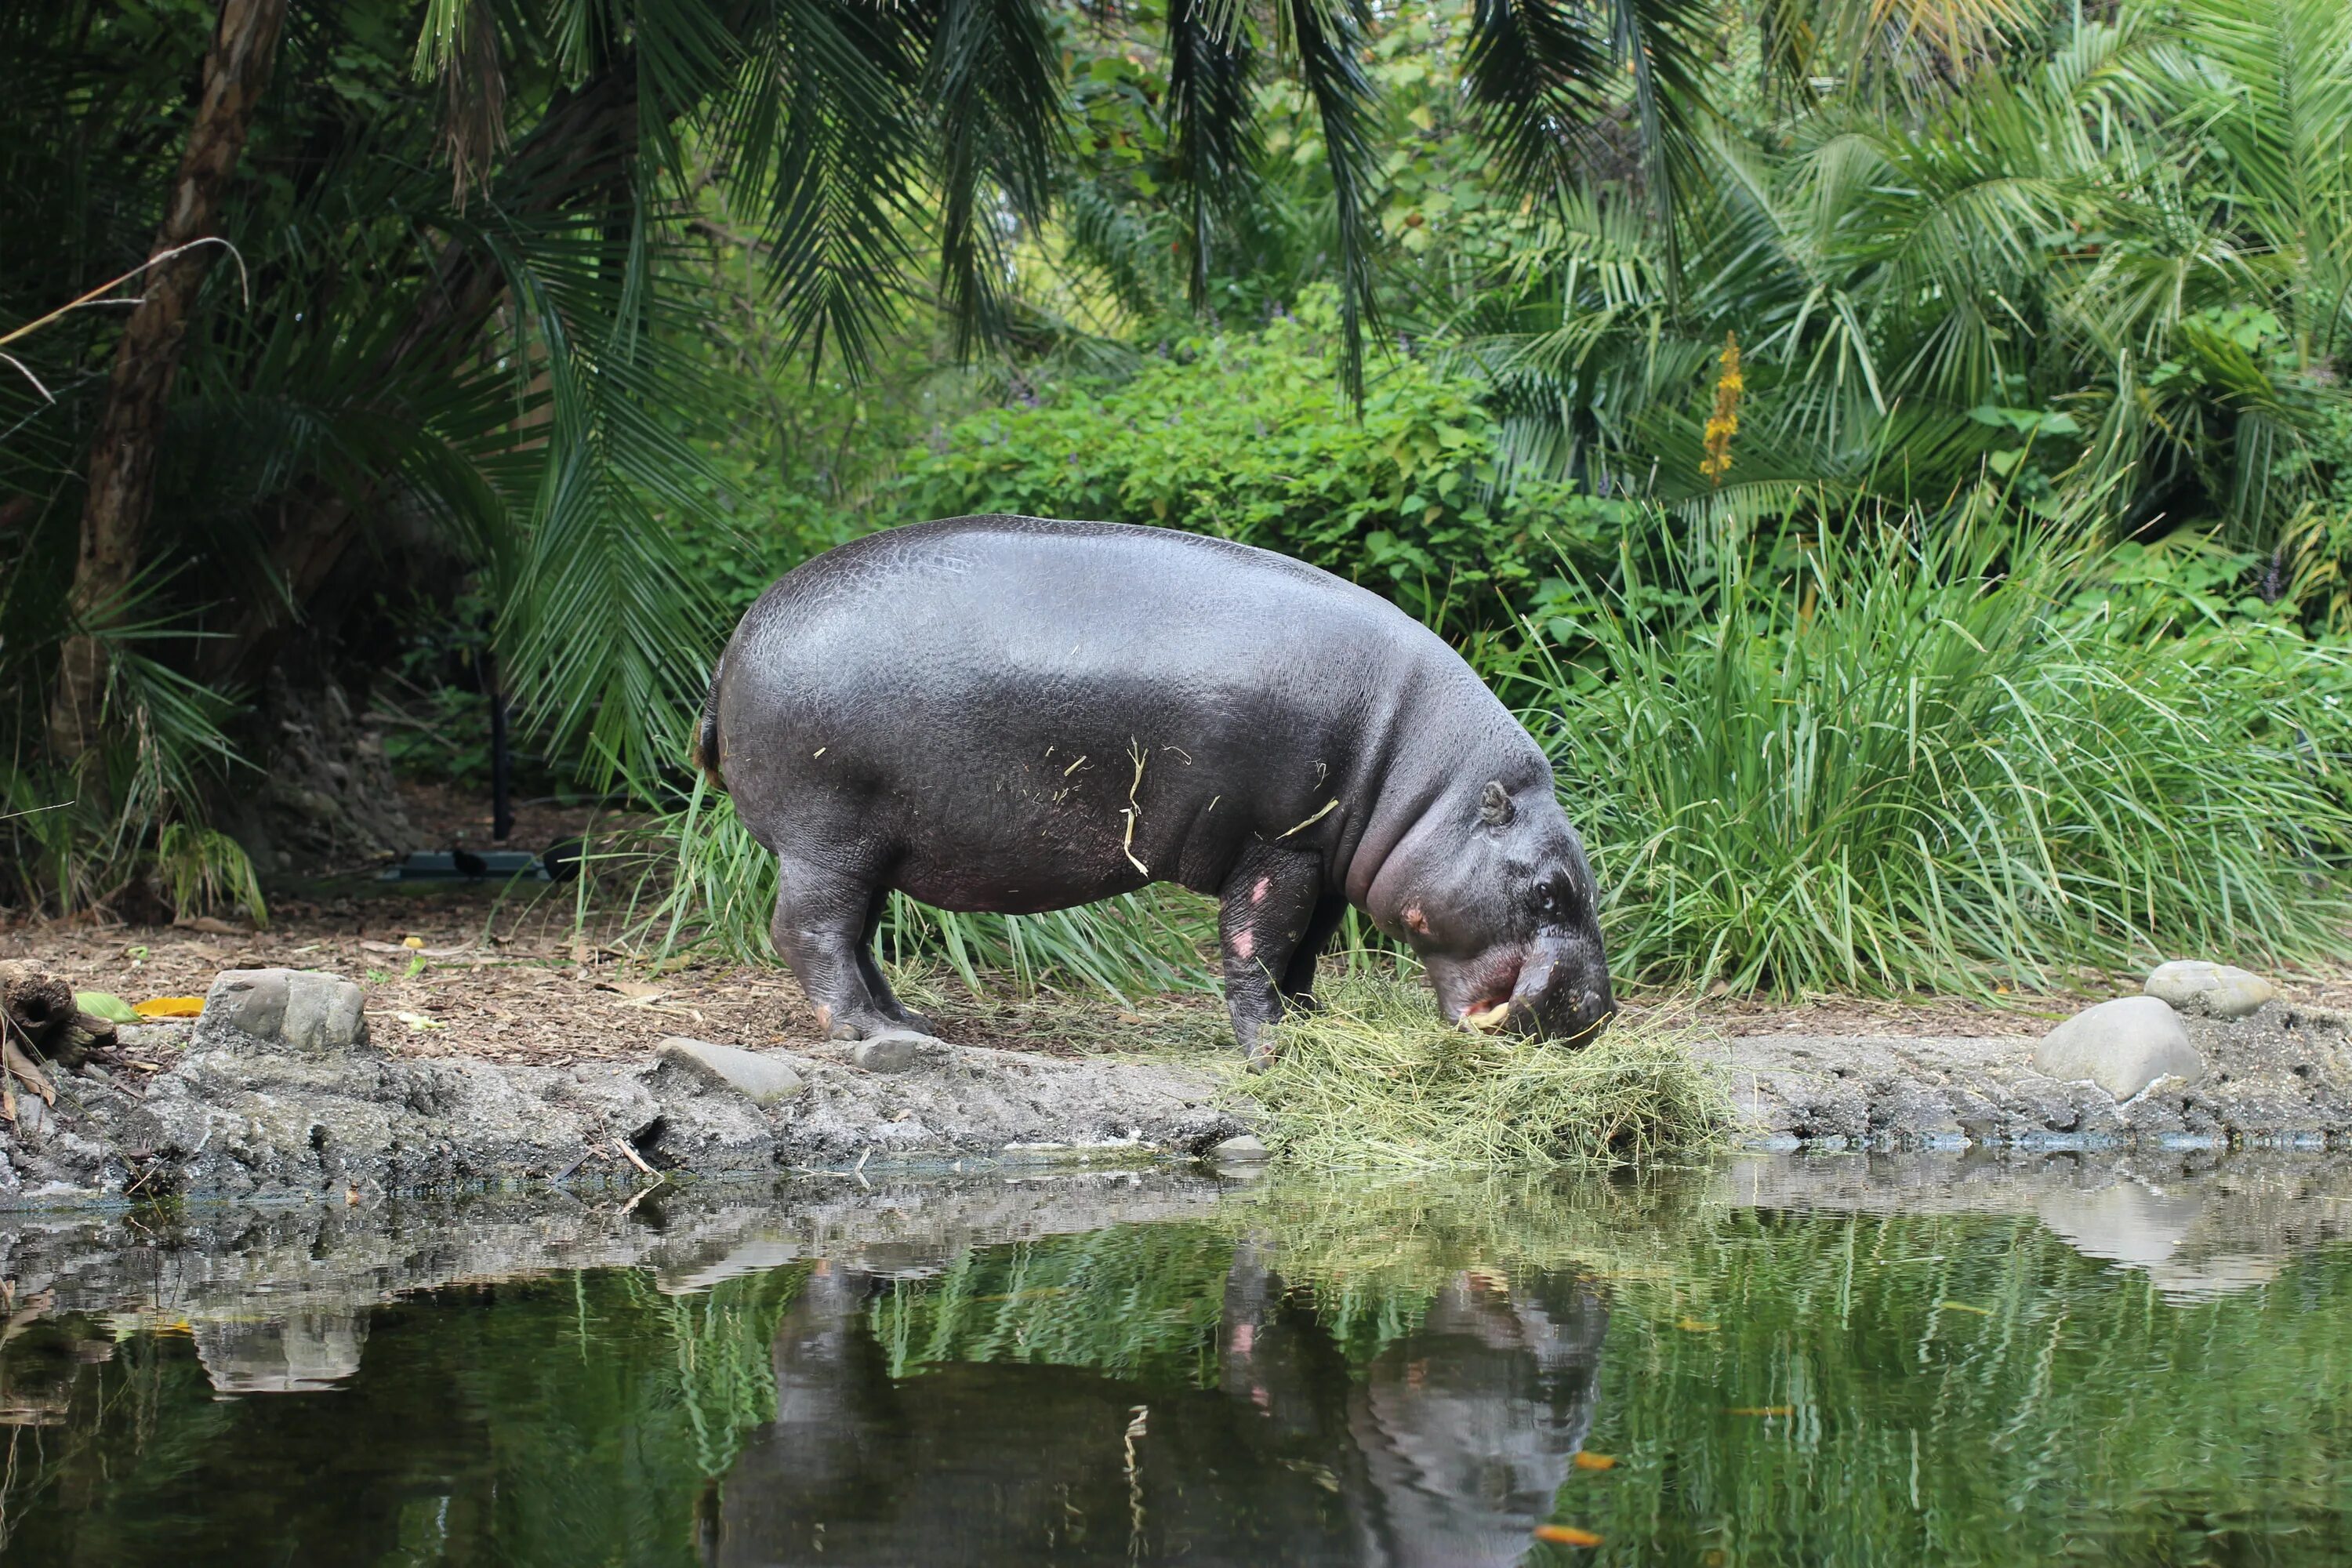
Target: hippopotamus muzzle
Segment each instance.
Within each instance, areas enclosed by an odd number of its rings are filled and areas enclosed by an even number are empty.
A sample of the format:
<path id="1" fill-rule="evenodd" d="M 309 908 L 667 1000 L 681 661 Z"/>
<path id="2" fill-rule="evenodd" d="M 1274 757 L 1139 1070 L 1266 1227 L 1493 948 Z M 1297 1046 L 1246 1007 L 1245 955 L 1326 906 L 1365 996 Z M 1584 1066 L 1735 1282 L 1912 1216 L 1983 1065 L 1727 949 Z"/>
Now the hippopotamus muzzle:
<path id="1" fill-rule="evenodd" d="M 1580 1047 L 1595 1039 L 1616 1009 L 1611 982 L 1598 935 L 1545 932 L 1522 944 L 1496 948 L 1464 963 L 1431 956 L 1426 962 L 1444 1016 L 1465 1028 L 1479 1032 L 1503 1030 Z"/>

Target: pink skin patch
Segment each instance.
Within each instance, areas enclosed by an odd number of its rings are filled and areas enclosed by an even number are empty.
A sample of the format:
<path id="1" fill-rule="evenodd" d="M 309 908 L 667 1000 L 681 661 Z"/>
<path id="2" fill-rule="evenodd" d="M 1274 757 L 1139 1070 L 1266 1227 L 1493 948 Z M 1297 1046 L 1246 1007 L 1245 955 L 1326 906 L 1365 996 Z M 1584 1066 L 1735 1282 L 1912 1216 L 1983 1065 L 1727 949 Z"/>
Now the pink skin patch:
<path id="1" fill-rule="evenodd" d="M 1254 933 L 1246 928 L 1235 934 L 1233 940 L 1233 947 L 1236 955 L 1245 961 L 1253 955 L 1255 945 Z"/>
<path id="2" fill-rule="evenodd" d="M 1270 878 L 1261 877 L 1255 885 L 1250 895 L 1250 901 L 1255 905 L 1263 903 L 1270 889 Z"/>

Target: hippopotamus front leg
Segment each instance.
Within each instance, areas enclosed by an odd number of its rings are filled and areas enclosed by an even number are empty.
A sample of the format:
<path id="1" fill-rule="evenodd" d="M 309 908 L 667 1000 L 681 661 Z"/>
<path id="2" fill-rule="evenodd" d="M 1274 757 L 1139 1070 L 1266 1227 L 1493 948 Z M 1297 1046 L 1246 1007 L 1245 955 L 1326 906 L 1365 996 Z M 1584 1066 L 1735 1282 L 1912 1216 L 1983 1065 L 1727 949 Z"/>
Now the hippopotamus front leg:
<path id="1" fill-rule="evenodd" d="M 1272 1046 L 1260 1038 L 1260 1028 L 1283 1017 L 1286 1004 L 1310 1007 L 1315 962 L 1345 910 L 1344 900 L 1323 898 L 1323 866 L 1318 855 L 1279 849 L 1261 843 L 1244 851 L 1222 890 L 1220 921 L 1223 970 L 1229 1012 L 1237 1040 L 1255 1070 L 1271 1064 Z"/>
<path id="2" fill-rule="evenodd" d="M 897 1028 L 932 1033 L 929 1022 L 898 1004 L 873 955 L 873 942 L 888 893 L 874 881 L 787 852 L 780 854 L 778 899 L 772 931 L 776 949 L 793 969 L 829 1038 L 864 1040 Z"/>

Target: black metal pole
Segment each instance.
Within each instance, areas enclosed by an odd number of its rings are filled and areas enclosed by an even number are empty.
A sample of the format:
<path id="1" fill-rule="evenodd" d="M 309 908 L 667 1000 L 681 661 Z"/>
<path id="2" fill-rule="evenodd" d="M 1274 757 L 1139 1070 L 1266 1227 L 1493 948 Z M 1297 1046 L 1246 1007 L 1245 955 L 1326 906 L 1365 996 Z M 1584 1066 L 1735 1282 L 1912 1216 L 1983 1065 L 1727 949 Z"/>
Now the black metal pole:
<path id="1" fill-rule="evenodd" d="M 510 794 L 511 762 L 509 744 L 507 704 L 498 675 L 495 652 L 486 651 L 481 656 L 481 668 L 490 704 L 492 789 L 493 796 L 493 842 L 503 845 L 508 839 L 513 825 Z"/>

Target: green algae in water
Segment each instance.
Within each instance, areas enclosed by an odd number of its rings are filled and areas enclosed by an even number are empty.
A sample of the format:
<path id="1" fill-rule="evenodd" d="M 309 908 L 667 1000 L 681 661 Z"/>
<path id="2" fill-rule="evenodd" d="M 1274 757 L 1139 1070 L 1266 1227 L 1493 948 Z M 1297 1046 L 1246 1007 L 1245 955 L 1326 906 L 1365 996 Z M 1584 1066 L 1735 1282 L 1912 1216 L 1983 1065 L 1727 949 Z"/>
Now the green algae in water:
<path id="1" fill-rule="evenodd" d="M 1866 1184 L 1863 1162 L 1813 1167 L 1816 1189 L 1850 1172 L 1858 1199 L 1815 1209 L 1742 1194 L 1797 1188 L 1767 1162 L 1707 1178 L 1276 1179 L 1160 1221 L 933 1251 L 906 1241 L 842 1243 L 830 1256 L 670 1293 L 640 1270 L 604 1269 L 443 1289 L 356 1310 L 258 1291 L 247 1315 L 174 1329 L 58 1311 L 15 1321 L 0 1356 L 0 1406 L 9 1414 L 0 1552 L 9 1563 L 2330 1563 L 2352 1560 L 2352 1247 L 2328 1240 L 2352 1173 L 2263 1168 L 2200 1211 L 2202 1178 L 2097 1182 L 1937 1165 L 1966 1190 Z M 2162 1232 L 2201 1211 L 2207 1253 L 2128 1268 L 2077 1249 Z M 1538 1542 L 1544 1522 L 1599 1534 L 1596 1549 Z M 2128 1210 L 2105 1241 L 2084 1215 Z M 1614 1458 L 1605 1471 L 1576 1467 L 1580 1449 Z"/>

